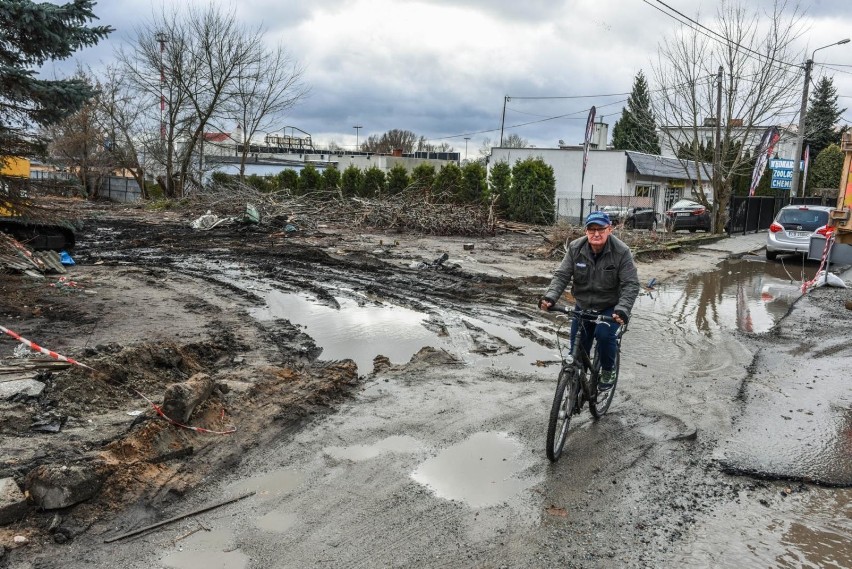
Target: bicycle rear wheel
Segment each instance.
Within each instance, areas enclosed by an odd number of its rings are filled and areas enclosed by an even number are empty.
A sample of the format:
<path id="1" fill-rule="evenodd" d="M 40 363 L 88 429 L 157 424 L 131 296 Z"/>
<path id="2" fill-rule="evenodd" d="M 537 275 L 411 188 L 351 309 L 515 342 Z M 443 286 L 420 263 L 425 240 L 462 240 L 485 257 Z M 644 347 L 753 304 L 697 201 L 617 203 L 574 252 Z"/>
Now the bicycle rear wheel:
<path id="1" fill-rule="evenodd" d="M 618 380 L 620 364 L 620 350 L 616 352 L 615 368 L 614 366 L 615 378 L 612 387 L 605 391 L 598 391 L 598 381 L 600 377 L 601 367 L 600 356 L 596 353 L 592 365 L 592 379 L 594 396 L 590 397 L 589 408 L 591 413 L 595 419 L 599 418 L 607 412 L 614 396 Z"/>
<path id="2" fill-rule="evenodd" d="M 562 453 L 571 419 L 575 409 L 579 387 L 580 378 L 576 368 L 572 367 L 560 372 L 550 414 L 547 434 L 546 453 L 551 462 L 557 461 Z"/>

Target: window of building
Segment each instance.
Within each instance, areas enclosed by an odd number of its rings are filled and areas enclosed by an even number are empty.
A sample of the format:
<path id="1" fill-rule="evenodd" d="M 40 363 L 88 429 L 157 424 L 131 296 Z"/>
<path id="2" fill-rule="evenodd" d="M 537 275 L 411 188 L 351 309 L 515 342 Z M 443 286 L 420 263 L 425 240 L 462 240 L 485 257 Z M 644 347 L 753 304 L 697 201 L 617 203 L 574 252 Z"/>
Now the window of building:
<path id="1" fill-rule="evenodd" d="M 637 185 L 635 193 L 636 196 L 644 197 L 648 197 L 652 198 L 656 196 L 657 192 L 657 185 Z"/>

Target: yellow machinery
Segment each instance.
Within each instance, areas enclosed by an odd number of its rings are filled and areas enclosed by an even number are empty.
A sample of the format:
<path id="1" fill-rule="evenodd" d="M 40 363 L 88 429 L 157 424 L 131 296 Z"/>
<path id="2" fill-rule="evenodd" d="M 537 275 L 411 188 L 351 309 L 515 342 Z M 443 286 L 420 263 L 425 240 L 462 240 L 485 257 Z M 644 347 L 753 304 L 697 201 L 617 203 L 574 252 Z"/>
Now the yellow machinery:
<path id="1" fill-rule="evenodd" d="M 845 151 L 845 156 L 841 179 L 840 192 L 838 197 L 837 206 L 830 214 L 830 225 L 835 226 L 835 241 L 839 243 L 852 244 L 852 132 L 846 132 L 841 142 L 841 150 Z"/>
<path id="2" fill-rule="evenodd" d="M 24 158 L 4 156 L 0 158 L 0 231 L 6 233 L 35 250 L 54 250 L 59 251 L 72 249 L 75 243 L 75 235 L 70 227 L 55 222 L 55 216 L 29 203 L 26 197 L 30 176 L 30 161 Z"/>

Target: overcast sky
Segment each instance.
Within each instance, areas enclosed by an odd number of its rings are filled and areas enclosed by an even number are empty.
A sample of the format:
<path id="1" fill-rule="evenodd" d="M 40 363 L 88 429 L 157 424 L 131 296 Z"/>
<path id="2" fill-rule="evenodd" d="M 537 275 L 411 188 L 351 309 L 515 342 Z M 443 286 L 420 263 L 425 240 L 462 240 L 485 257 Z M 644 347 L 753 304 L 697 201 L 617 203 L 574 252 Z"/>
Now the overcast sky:
<path id="1" fill-rule="evenodd" d="M 513 97 L 506 109 L 504 137 L 516 133 L 538 147 L 555 147 L 560 139 L 568 143 L 581 143 L 589 106 L 594 105 L 611 130 L 625 99 L 636 73 L 641 69 L 650 80 L 659 41 L 674 34 L 680 24 L 651 6 L 664 7 L 656 0 L 322 0 L 245 0 L 221 3 L 234 8 L 241 22 L 263 25 L 271 42 L 281 42 L 306 71 L 305 80 L 312 92 L 282 123 L 310 132 L 315 142 L 355 146 L 357 124 L 359 140 L 396 128 L 413 131 L 435 143 L 447 142 L 464 155 L 466 136 L 469 156 L 474 157 L 486 137 L 495 145 L 500 137 L 504 97 Z M 77 59 L 93 66 L 111 61 L 114 48 L 134 37 L 134 28 L 162 9 L 161 1 L 148 4 L 141 0 L 100 0 L 94 8 L 102 23 L 117 30 L 99 46 L 80 51 Z M 812 0 L 803 2 L 806 29 L 799 49 L 809 51 L 852 35 L 852 0 Z M 815 80 L 825 73 L 833 75 L 842 107 L 852 108 L 852 43 L 818 51 L 815 62 L 836 64 L 835 72 L 818 65 L 814 69 Z M 711 27 L 718 0 L 665 0 L 666 4 Z M 532 100 L 521 97 L 588 97 L 572 99 Z M 770 6 L 766 0 L 741 0 L 747 5 Z M 852 124 L 852 110 L 847 110 L 843 118 Z"/>

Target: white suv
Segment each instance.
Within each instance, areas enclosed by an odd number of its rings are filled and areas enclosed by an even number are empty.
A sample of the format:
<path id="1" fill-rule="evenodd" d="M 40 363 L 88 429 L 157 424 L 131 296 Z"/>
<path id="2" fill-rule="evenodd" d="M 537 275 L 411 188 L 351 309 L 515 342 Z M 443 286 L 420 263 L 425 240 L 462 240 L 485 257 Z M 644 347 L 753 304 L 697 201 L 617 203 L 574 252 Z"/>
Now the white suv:
<path id="1" fill-rule="evenodd" d="M 773 260 L 780 254 L 791 253 L 808 254 L 811 235 L 827 224 L 830 211 L 834 208 L 826 206 L 789 205 L 784 207 L 779 211 L 769 229 L 766 246 L 766 259 Z"/>

